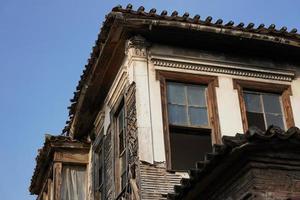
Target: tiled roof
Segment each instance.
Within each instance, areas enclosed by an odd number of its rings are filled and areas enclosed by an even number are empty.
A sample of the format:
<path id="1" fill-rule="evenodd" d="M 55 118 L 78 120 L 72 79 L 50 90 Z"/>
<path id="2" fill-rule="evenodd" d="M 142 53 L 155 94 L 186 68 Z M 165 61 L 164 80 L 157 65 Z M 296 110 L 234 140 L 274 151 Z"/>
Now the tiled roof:
<path id="1" fill-rule="evenodd" d="M 227 165 L 228 163 L 232 162 L 231 158 L 234 156 L 236 160 L 243 152 L 247 151 L 253 151 L 257 150 L 260 145 L 260 149 L 273 148 L 285 148 L 289 147 L 291 148 L 296 146 L 300 147 L 300 131 L 298 127 L 293 127 L 285 131 L 279 128 L 274 126 L 270 126 L 267 131 L 262 131 L 256 128 L 250 128 L 246 134 L 236 134 L 234 137 L 230 136 L 223 136 L 222 140 L 224 144 L 220 145 L 214 145 L 213 152 L 206 155 L 205 160 L 197 163 L 197 168 L 189 170 L 190 178 L 183 178 L 181 181 L 181 185 L 176 185 L 174 188 L 174 193 L 168 194 L 168 198 L 174 200 L 181 199 L 190 191 L 194 188 L 196 184 L 204 180 L 205 177 L 209 177 L 214 171 L 218 166 L 219 170 L 223 165 Z"/>
<path id="2" fill-rule="evenodd" d="M 225 22 L 221 19 L 214 20 L 210 15 L 204 19 L 200 19 L 200 15 L 190 16 L 188 12 L 185 12 L 181 17 L 177 11 L 173 11 L 170 15 L 165 9 L 160 14 L 156 12 L 156 10 L 154 7 L 147 12 L 143 6 L 139 7 L 137 10 L 133 10 L 133 5 L 129 4 L 124 8 L 120 5 L 112 9 L 113 12 L 120 12 L 125 14 L 129 14 L 137 16 L 142 17 L 153 19 L 159 19 L 168 20 L 191 23 L 196 24 L 201 24 L 214 27 L 220 27 L 228 29 L 233 29 L 251 32 L 269 34 L 273 35 L 277 35 L 294 38 L 300 39 L 300 35 L 297 33 L 297 29 L 293 28 L 293 29 L 287 32 L 287 27 L 282 27 L 276 30 L 276 25 L 272 24 L 267 28 L 263 23 L 255 27 L 255 23 L 250 23 L 246 25 L 243 22 L 236 24 L 233 21 Z"/>
<path id="3" fill-rule="evenodd" d="M 145 23 L 149 23 L 149 21 L 158 21 L 161 23 L 165 22 L 164 26 L 171 26 L 171 22 L 176 22 L 181 23 L 180 28 L 185 29 L 188 31 L 193 29 L 193 26 L 201 25 L 203 29 L 200 30 L 215 33 L 217 28 L 221 34 L 230 34 L 234 36 L 245 37 L 256 39 L 259 37 L 263 40 L 291 45 L 294 44 L 298 47 L 300 47 L 300 36 L 295 28 L 288 31 L 287 27 L 282 27 L 277 29 L 274 23 L 267 27 L 263 24 L 256 26 L 252 23 L 247 24 L 241 23 L 235 24 L 233 21 L 225 22 L 221 19 L 214 20 L 211 16 L 202 19 L 200 15 L 190 16 L 187 12 L 180 16 L 177 11 L 173 11 L 170 15 L 165 9 L 159 14 L 154 7 L 148 11 L 142 6 L 135 11 L 130 3 L 124 8 L 121 6 L 117 6 L 112 9 L 112 12 L 107 15 L 92 51 L 90 58 L 86 64 L 75 91 L 69 107 L 69 118 L 66 122 L 66 125 L 62 132 L 68 135 L 76 112 L 80 106 L 78 102 L 80 97 L 84 92 L 88 86 L 88 80 L 92 70 L 92 66 L 96 63 L 97 59 L 101 53 L 101 50 L 105 44 L 110 28 L 111 28 L 113 19 L 122 17 L 128 19 L 146 19 Z M 129 22 L 123 19 L 123 23 L 127 23 Z M 240 32 L 238 33 L 230 33 L 233 31 Z M 270 36 L 277 37 L 271 39 Z M 194 30 L 197 30 L 196 26 Z"/>
<path id="4" fill-rule="evenodd" d="M 89 143 L 85 141 L 81 141 L 75 140 L 70 137 L 64 136 L 58 136 L 48 135 L 49 134 L 45 135 L 45 140 L 44 144 L 42 148 L 38 150 L 38 154 L 36 158 L 36 164 L 29 189 L 32 195 L 33 194 L 38 194 L 39 192 L 38 190 L 42 187 L 40 184 L 41 179 L 44 177 L 43 174 L 45 171 L 48 165 L 48 160 L 51 159 L 51 148 L 55 146 L 63 146 L 67 143 L 73 143 L 71 144 L 79 143 L 84 145 L 88 145 Z"/>

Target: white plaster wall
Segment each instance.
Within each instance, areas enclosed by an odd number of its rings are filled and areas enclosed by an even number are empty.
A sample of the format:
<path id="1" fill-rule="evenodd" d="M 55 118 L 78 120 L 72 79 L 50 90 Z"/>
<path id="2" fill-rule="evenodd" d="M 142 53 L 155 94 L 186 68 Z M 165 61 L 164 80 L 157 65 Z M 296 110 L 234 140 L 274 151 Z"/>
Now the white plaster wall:
<path id="1" fill-rule="evenodd" d="M 111 110 L 115 105 L 119 96 L 126 85 L 135 82 L 136 86 L 136 101 L 137 119 L 137 123 L 139 147 L 139 156 L 140 160 L 145 161 L 149 163 L 153 163 L 154 159 L 153 134 L 152 127 L 152 120 L 156 121 L 160 121 L 161 113 L 157 115 L 160 117 L 154 118 L 151 115 L 150 104 L 150 100 L 149 77 L 152 76 L 153 81 L 155 78 L 155 74 L 148 76 L 148 62 L 146 57 L 142 57 L 131 54 L 125 57 L 123 64 L 114 81 L 106 99 L 105 104 L 101 111 L 102 113 L 104 110 L 104 134 L 106 134 L 108 128 L 111 123 L 111 118 L 110 114 Z M 158 155 L 158 161 L 162 161 L 162 155 L 164 159 L 164 150 L 161 155 Z M 152 91 L 156 95 L 157 91 Z M 163 144 L 163 140 L 158 142 Z M 153 108 L 157 107 L 153 104 Z M 161 97 L 157 96 L 158 100 Z M 157 146 L 161 146 L 160 144 Z"/>
<path id="2" fill-rule="evenodd" d="M 139 156 L 140 160 L 145 161 L 149 163 L 153 163 L 153 147 L 151 119 L 150 102 L 149 93 L 148 70 L 148 66 L 147 59 L 136 59 L 131 62 L 130 68 L 132 68 L 133 75 L 133 79 L 136 84 L 136 99 L 137 121 L 138 136 L 139 148 Z"/>
<path id="3" fill-rule="evenodd" d="M 154 65 L 150 62 L 149 63 L 149 67 L 148 71 L 149 75 L 150 93 L 151 118 L 152 127 L 153 133 L 153 141 L 154 157 L 154 161 L 157 162 L 162 162 L 166 160 L 165 156 L 165 152 L 163 126 L 162 112 L 161 101 L 161 97 L 160 84 L 159 80 L 156 80 L 156 74 Z"/>
<path id="4" fill-rule="evenodd" d="M 203 72 L 183 69 L 165 68 L 154 66 L 150 60 L 142 56 L 130 55 L 125 59 L 128 82 L 130 83 L 134 81 L 136 84 L 136 95 L 137 121 L 139 141 L 139 156 L 141 160 L 151 163 L 156 162 L 161 162 L 165 161 L 165 153 L 161 101 L 160 84 L 158 80 L 156 80 L 156 74 L 155 70 L 160 69 L 174 71 L 207 75 L 213 75 L 218 76 L 219 82 L 219 86 L 216 90 L 217 101 L 221 132 L 222 135 L 227 135 L 232 136 L 238 133 L 243 133 L 243 128 L 237 91 L 233 87 L 233 78 L 246 79 L 248 80 L 259 81 L 288 84 L 285 82 L 276 81 L 247 77 L 241 77 L 233 75 L 223 74 L 217 74 L 209 72 Z M 300 79 L 298 79 L 292 84 L 293 95 L 291 99 L 294 115 L 295 122 L 296 126 L 300 126 L 300 115 L 296 114 L 300 112 Z M 109 114 L 110 110 L 107 106 L 105 109 L 105 121 L 104 125 L 105 133 L 110 120 Z M 164 54 L 166 51 L 157 51 L 161 48 L 156 48 L 155 52 L 149 52 L 154 53 Z M 172 48 L 166 49 L 171 52 Z M 178 60 L 181 57 L 177 56 Z"/>
<path id="5" fill-rule="evenodd" d="M 300 78 L 298 77 L 297 79 L 292 82 L 292 94 L 294 94 L 290 97 L 291 99 L 291 103 L 293 111 L 294 120 L 295 124 L 295 126 L 300 127 Z"/>
<path id="6" fill-rule="evenodd" d="M 233 87 L 233 82 L 232 78 L 220 76 L 218 78 L 219 83 L 219 87 L 216 90 L 218 108 L 219 118 L 222 137 L 224 135 L 234 136 L 237 133 L 243 133 L 243 127 L 242 122 L 239 102 L 237 90 L 236 91 Z"/>

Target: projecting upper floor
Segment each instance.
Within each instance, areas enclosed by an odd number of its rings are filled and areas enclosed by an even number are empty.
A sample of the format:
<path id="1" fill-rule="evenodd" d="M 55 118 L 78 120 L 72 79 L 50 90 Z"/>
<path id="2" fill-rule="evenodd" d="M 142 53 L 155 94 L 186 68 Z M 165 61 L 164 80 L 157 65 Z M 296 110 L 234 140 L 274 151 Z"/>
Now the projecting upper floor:
<path id="1" fill-rule="evenodd" d="M 235 25 L 232 21 L 223 24 L 222 20 L 212 21 L 211 17 L 202 20 L 198 14 L 192 18 L 186 12 L 182 17 L 175 11 L 169 16 L 165 10 L 159 15 L 154 8 L 147 12 L 142 6 L 135 12 L 130 4 L 126 8 L 116 7 L 107 16 L 100 34 L 71 101 L 69 119 L 63 133 L 71 141 L 59 143 L 56 149 L 46 148 L 45 152 L 52 152 L 49 158 L 45 153 L 38 157 L 37 168 L 33 177 L 31 192 L 43 196 L 52 196 L 57 200 L 79 188 L 84 198 L 95 199 L 119 199 L 129 194 L 138 199 L 157 199 L 172 190 L 173 186 L 186 176 L 186 170 L 195 167 L 196 161 L 206 160 L 205 154 L 212 151 L 212 145 L 222 143 L 222 136 L 246 132 L 251 126 L 263 131 L 271 127 L 286 130 L 294 126 L 300 126 L 300 37 L 295 28 L 289 32 L 284 26 L 278 31 L 273 24 L 267 28 L 262 24 L 255 28 L 252 22 L 246 26 L 242 23 Z M 64 187 L 73 177 L 79 175 L 72 187 Z M 77 140 L 90 141 L 84 145 Z M 49 160 L 43 165 L 44 159 Z M 40 168 L 45 170 L 40 174 Z M 78 145 L 74 150 L 74 143 Z"/>
<path id="2" fill-rule="evenodd" d="M 93 122 L 102 106 L 104 101 L 120 67 L 124 61 L 126 54 L 126 44 L 129 39 L 135 36 L 140 35 L 146 39 L 148 45 L 152 46 L 156 44 L 163 45 L 167 47 L 179 47 L 171 55 L 179 56 L 183 52 L 188 60 L 191 58 L 199 58 L 207 56 L 208 60 L 210 59 L 208 52 L 215 54 L 213 58 L 220 61 L 215 67 L 208 69 L 220 73 L 230 74 L 234 69 L 224 71 L 221 67 L 225 57 L 229 59 L 229 63 L 238 63 L 242 58 L 247 67 L 254 68 L 257 66 L 283 69 L 287 69 L 299 66 L 300 61 L 299 57 L 300 51 L 300 37 L 295 28 L 288 32 L 286 26 L 278 30 L 273 24 L 268 27 L 262 24 L 256 27 L 253 23 L 246 25 L 242 23 L 235 25 L 233 21 L 226 23 L 219 19 L 214 22 L 210 16 L 203 20 L 198 14 L 192 17 L 186 12 L 182 17 L 175 11 L 169 15 L 165 10 L 159 15 L 154 8 L 147 12 L 142 6 L 136 11 L 132 9 L 132 5 L 128 5 L 125 9 L 117 5 L 107 16 L 92 52 L 91 57 L 86 65 L 71 102 L 70 108 L 70 117 L 63 132 L 78 138 L 85 136 L 90 132 L 93 126 Z M 240 75 L 248 73 L 239 71 Z M 206 71 L 203 67 L 200 71 Z M 158 63 L 159 59 L 154 62 Z"/>
<path id="3" fill-rule="evenodd" d="M 269 126 L 274 125 L 286 130 L 293 126 L 300 126 L 300 82 L 298 66 L 257 57 L 244 57 L 212 52 L 158 44 L 150 44 L 144 37 L 136 36 L 127 41 L 126 55 L 107 96 L 99 116 L 103 119 L 104 134 L 108 129 L 113 127 L 116 119 L 118 124 L 119 117 L 126 118 L 122 110 L 124 106 L 124 93 L 131 83 L 135 83 L 136 97 L 137 124 L 139 140 L 139 154 L 141 159 L 150 163 L 157 162 L 166 162 L 170 169 L 185 169 L 194 165 L 195 161 L 211 150 L 212 144 L 220 144 L 222 135 L 233 135 L 246 132 L 250 126 L 255 126 L 262 130 L 266 130 Z M 95 130 L 101 130 L 98 126 Z"/>
<path id="4" fill-rule="evenodd" d="M 140 172 L 139 180 L 143 183 L 138 187 L 154 187 L 157 194 L 163 194 L 183 177 L 187 176 L 186 171 L 195 167 L 197 162 L 205 160 L 206 154 L 213 151 L 213 145 L 222 143 L 222 136 L 232 136 L 238 133 L 246 133 L 249 127 L 256 127 L 263 132 L 274 126 L 285 131 L 294 126 L 300 126 L 300 72 L 299 67 L 288 62 L 277 62 L 273 60 L 259 57 L 247 57 L 181 47 L 152 43 L 142 36 L 138 35 L 131 38 L 126 44 L 124 59 L 104 101 L 103 105 L 94 122 L 93 136 L 95 140 L 91 154 L 95 156 L 96 169 L 104 169 L 97 179 L 112 181 L 111 184 L 115 186 L 112 194 L 122 194 L 133 174 Z M 132 166 L 136 166 L 140 170 L 132 170 Z M 100 194 L 111 195 L 101 190 Z M 165 186 L 154 186 L 160 183 Z M 108 166 L 109 162 L 114 164 Z M 103 184 L 108 185 L 104 180 Z"/>

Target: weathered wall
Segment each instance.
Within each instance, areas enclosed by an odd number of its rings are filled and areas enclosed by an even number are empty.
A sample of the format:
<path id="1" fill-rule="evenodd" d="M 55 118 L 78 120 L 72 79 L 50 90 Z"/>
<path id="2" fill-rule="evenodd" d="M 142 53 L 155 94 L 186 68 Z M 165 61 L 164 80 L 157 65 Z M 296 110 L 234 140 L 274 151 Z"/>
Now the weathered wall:
<path id="1" fill-rule="evenodd" d="M 166 171 L 164 164 L 166 160 L 165 155 L 161 101 L 160 84 L 156 77 L 156 70 L 164 70 L 188 73 L 218 76 L 219 85 L 216 89 L 217 100 L 220 123 L 221 135 L 233 135 L 243 132 L 242 122 L 237 91 L 233 87 L 233 79 L 242 79 L 274 83 L 291 84 L 293 94 L 291 101 L 293 109 L 295 124 L 300 127 L 300 83 L 300 78 L 291 82 L 282 80 L 273 80 L 264 78 L 257 73 L 259 77 L 254 77 L 246 74 L 222 73 L 214 71 L 209 71 L 201 70 L 191 67 L 179 67 L 175 65 L 162 66 L 155 63 L 154 60 L 157 56 L 169 60 L 179 62 L 187 62 L 191 66 L 200 62 L 209 65 L 219 65 L 224 68 L 228 67 L 238 71 L 245 69 L 245 63 L 238 63 L 242 60 L 230 59 L 223 55 L 214 55 L 203 52 L 198 52 L 155 45 L 149 48 L 144 41 L 139 40 L 138 42 L 129 42 L 127 47 L 125 59 L 106 99 L 105 104 L 101 112 L 104 113 L 104 125 L 105 142 L 105 164 L 106 198 L 111 199 L 115 197 L 114 190 L 113 131 L 113 124 L 111 124 L 111 113 L 121 96 L 124 95 L 125 88 L 134 83 L 134 90 L 131 90 L 129 104 L 127 105 L 128 113 L 128 137 L 130 147 L 129 154 L 129 160 L 132 165 L 131 178 L 135 179 L 141 195 L 142 199 L 156 199 L 163 198 L 161 195 L 173 190 L 173 185 L 179 183 L 180 176 Z M 254 64 L 271 67 L 276 67 L 276 63 L 252 61 L 249 66 L 256 65 Z"/>
<path id="2" fill-rule="evenodd" d="M 129 45 L 127 67 L 128 65 L 129 82 L 134 82 L 136 90 L 136 97 L 134 102 L 136 106 L 136 125 L 138 145 L 138 156 L 139 164 L 136 173 L 138 171 L 136 180 L 139 186 L 141 199 L 164 199 L 163 194 L 173 191 L 174 184 L 179 184 L 180 176 L 167 172 L 164 163 L 159 163 L 165 160 L 165 153 L 162 126 L 162 119 L 160 93 L 159 84 L 155 79 L 155 69 L 152 62 L 149 59 L 148 49 L 146 47 L 144 41 L 131 41 Z"/>
<path id="3" fill-rule="evenodd" d="M 137 126 L 139 134 L 139 155 L 140 159 L 144 160 L 150 163 L 153 163 L 153 145 L 151 119 L 150 103 L 149 88 L 148 73 L 147 69 L 148 67 L 146 59 L 142 59 L 138 60 L 134 60 L 130 66 L 134 72 L 134 80 L 133 80 L 136 84 L 136 96 L 137 118 Z"/>
<path id="4" fill-rule="evenodd" d="M 295 125 L 300 127 L 300 78 L 292 81 L 285 80 L 280 77 L 277 79 L 272 75 L 268 75 L 268 72 L 273 70 L 288 70 L 287 73 L 288 74 L 296 70 L 295 66 L 291 67 L 289 64 L 283 65 L 266 60 L 250 59 L 243 59 L 231 57 L 221 54 L 213 54 L 206 52 L 202 52 L 153 44 L 149 51 L 148 65 L 149 83 L 149 91 L 152 119 L 151 123 L 153 132 L 153 154 L 154 162 L 161 162 L 165 161 L 165 152 L 162 119 L 162 112 L 160 90 L 159 80 L 156 79 L 156 70 L 163 70 L 194 74 L 211 75 L 218 76 L 219 86 L 216 90 L 220 127 L 222 135 L 233 135 L 244 132 L 242 122 L 239 101 L 237 91 L 233 86 L 233 79 L 239 79 L 272 83 L 292 85 L 292 95 L 291 100 L 294 115 Z M 155 58 L 161 58 L 172 62 L 164 66 L 155 63 Z M 208 67 L 219 66 L 221 69 L 212 69 L 211 71 L 204 68 L 199 70 L 196 66 L 200 64 Z M 187 66 L 172 64 L 173 61 L 181 63 L 187 63 Z M 250 74 L 246 71 L 247 67 L 253 70 Z M 264 73 L 270 77 L 260 74 Z M 279 71 L 277 75 L 281 75 Z"/>
<path id="5" fill-rule="evenodd" d="M 94 199 L 94 186 L 93 181 L 94 179 L 93 174 L 94 176 L 93 169 L 93 164 L 94 166 L 93 159 L 94 161 L 93 156 L 94 156 L 92 148 L 90 148 L 89 155 L 89 164 L 87 166 L 87 175 L 88 191 L 87 193 L 88 199 Z"/>
<path id="6" fill-rule="evenodd" d="M 139 191 L 140 189 L 140 178 L 139 161 L 139 157 L 138 152 L 139 148 L 138 139 L 137 119 L 136 102 L 136 87 L 135 83 L 132 83 L 128 89 L 125 95 L 126 115 L 126 122 L 127 126 L 126 131 L 127 142 L 128 148 L 127 147 L 128 153 L 128 164 L 129 168 L 128 175 L 128 180 L 134 180 L 130 182 L 137 185 L 131 185 L 129 186 L 134 187 L 136 186 Z M 134 188 L 131 189 L 134 190 Z"/>
<path id="7" fill-rule="evenodd" d="M 141 181 L 141 196 L 143 200 L 159 200 L 166 199 L 166 194 L 173 192 L 174 188 L 174 185 L 179 185 L 182 177 L 179 175 L 174 174 L 176 173 L 170 173 L 166 171 L 164 163 L 158 163 L 153 165 L 148 163 L 144 163 L 142 161 L 140 165 Z"/>
<path id="8" fill-rule="evenodd" d="M 297 79 L 292 82 L 292 92 L 291 101 L 293 112 L 295 124 L 298 127 L 300 127 L 300 77 L 297 78 Z"/>
<path id="9" fill-rule="evenodd" d="M 219 76 L 218 78 L 219 82 L 219 86 L 216 90 L 218 106 L 218 110 L 220 123 L 221 134 L 224 135 L 228 135 L 233 136 L 237 133 L 241 133 L 243 132 L 243 128 L 241 116 L 240 111 L 240 107 L 237 90 L 236 91 L 233 87 L 233 82 L 232 78 L 228 77 Z"/>
<path id="10" fill-rule="evenodd" d="M 161 97 L 160 84 L 158 80 L 156 80 L 156 73 L 154 64 L 149 59 L 148 64 L 149 84 L 150 89 L 149 89 L 151 116 L 151 124 L 153 132 L 153 154 L 154 162 L 163 162 L 166 160 L 165 155 L 164 135 L 163 134 L 163 125 L 162 112 Z"/>
<path id="11" fill-rule="evenodd" d="M 105 196 L 104 194 L 106 200 L 114 199 L 115 191 L 114 192 L 115 187 L 114 182 L 114 165 L 113 154 L 114 156 L 113 150 L 112 133 L 113 132 L 109 131 L 108 132 L 104 138 L 104 173 L 105 187 L 104 192 L 105 190 Z"/>
<path id="12" fill-rule="evenodd" d="M 136 184 L 137 188 L 139 188 L 139 177 L 140 175 L 139 170 L 138 149 L 137 126 L 136 103 L 136 94 L 135 83 L 133 83 L 127 87 L 125 83 L 122 88 L 123 92 L 119 94 L 123 96 L 124 101 L 126 116 L 126 129 L 127 139 L 128 169 L 128 182 L 131 178 Z M 114 128 L 112 124 L 108 125 L 104 125 L 108 122 L 104 118 L 102 123 L 96 123 L 100 126 L 107 126 L 103 144 L 104 146 L 104 193 L 105 199 L 114 199 L 117 195 L 115 188 L 115 161 L 114 150 L 115 146 L 114 141 Z M 89 181 L 89 194 L 90 199 L 93 199 L 93 182 Z M 93 175 L 93 168 L 90 168 L 89 176 Z M 105 117 L 107 116 L 102 113 L 100 114 Z M 102 137 L 99 133 L 98 137 Z M 89 153 L 92 155 L 92 152 Z M 101 130 L 101 128 L 98 129 Z M 91 160 L 92 163 L 92 157 Z"/>
<path id="13" fill-rule="evenodd" d="M 225 189 L 223 190 L 215 191 L 213 195 L 209 199 L 213 200 L 217 200 L 232 199 L 230 200 L 239 199 L 244 199 L 267 200 L 279 200 L 296 199 L 300 197 L 300 174 L 299 170 L 275 169 L 261 168 L 263 169 L 254 168 L 249 171 L 241 176 Z"/>
<path id="14" fill-rule="evenodd" d="M 115 171 L 114 142 L 114 126 L 111 117 L 113 110 L 117 108 L 119 102 L 123 97 L 126 87 L 128 86 L 127 71 L 123 65 L 122 65 L 115 79 L 105 100 L 105 103 L 102 109 L 99 113 L 95 122 L 95 130 L 98 137 L 103 137 L 99 134 L 99 130 L 103 130 L 104 159 L 104 194 L 106 200 L 115 199 L 116 194 L 115 189 Z M 89 173 L 92 174 L 94 169 L 92 168 Z M 93 186 L 93 181 L 90 181 L 89 184 Z M 101 117 L 101 123 L 96 121 L 100 121 Z M 93 197 L 91 194 L 91 200 Z"/>

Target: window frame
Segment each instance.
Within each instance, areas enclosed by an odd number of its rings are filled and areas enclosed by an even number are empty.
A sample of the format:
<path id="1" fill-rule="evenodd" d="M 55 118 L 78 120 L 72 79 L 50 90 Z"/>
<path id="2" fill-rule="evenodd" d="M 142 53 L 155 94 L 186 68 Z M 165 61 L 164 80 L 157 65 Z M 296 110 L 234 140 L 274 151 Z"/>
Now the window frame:
<path id="1" fill-rule="evenodd" d="M 112 110 L 112 115 L 114 127 L 114 155 L 115 173 L 114 171 L 115 177 L 116 196 L 117 196 L 123 193 L 127 183 L 126 183 L 124 188 L 122 188 L 122 181 L 121 166 L 121 162 L 122 156 L 125 156 L 125 163 L 126 169 L 127 167 L 128 160 L 127 155 L 127 147 L 128 149 L 127 142 L 127 133 L 126 126 L 127 128 L 126 111 L 125 100 L 124 95 L 121 95 L 121 97 L 117 102 L 115 107 L 116 108 Z M 120 113 L 120 112 L 123 108 L 124 116 L 124 122 L 123 120 L 124 126 L 124 130 L 123 136 L 125 140 L 124 142 L 125 144 L 124 148 L 122 153 L 120 153 L 119 136 L 118 118 Z M 127 169 L 126 170 L 125 168 L 126 178 L 127 176 Z"/>
<path id="2" fill-rule="evenodd" d="M 241 115 L 244 133 L 246 133 L 249 129 L 247 117 L 247 113 L 246 106 L 244 98 L 244 90 L 249 90 L 258 92 L 267 93 L 279 94 L 281 99 L 282 105 L 283 120 L 287 130 L 289 128 L 293 126 L 294 126 L 294 121 L 292 108 L 291 104 L 290 97 L 292 94 L 291 85 L 275 83 L 264 82 L 249 80 L 233 79 L 233 83 L 234 89 L 236 89 L 238 93 Z"/>
<path id="3" fill-rule="evenodd" d="M 208 110 L 207 91 L 207 85 L 203 84 L 194 84 L 183 82 L 177 81 L 173 81 L 167 80 L 166 82 L 166 86 L 168 89 L 168 84 L 177 85 L 182 85 L 184 89 L 184 92 L 185 104 L 180 104 L 172 102 L 168 102 L 167 100 L 168 114 L 169 114 L 169 107 L 170 105 L 181 106 L 186 110 L 186 119 L 187 125 L 173 124 L 169 121 L 169 126 L 181 129 L 184 128 L 193 130 L 200 129 L 206 130 L 204 129 L 210 130 L 211 128 L 209 123 L 200 125 L 192 125 L 190 113 L 189 108 L 198 108 L 202 109 L 205 108 L 207 113 L 207 122 L 209 121 Z M 187 87 L 193 85 L 191 86 L 196 86 L 205 87 L 204 91 L 205 99 L 205 106 L 201 105 L 190 105 L 188 101 Z M 168 101 L 168 96 L 167 99 Z M 168 117 L 169 120 L 169 116 Z"/>
<path id="4" fill-rule="evenodd" d="M 77 167 L 84 168 L 85 170 L 85 183 L 84 181 L 85 188 L 84 186 L 85 194 L 85 200 L 88 199 L 89 192 L 88 189 L 88 164 L 79 163 L 79 164 L 70 163 L 66 162 L 68 163 L 62 163 L 61 167 L 60 176 L 61 176 L 60 179 L 60 198 L 58 199 L 62 199 L 62 186 L 64 182 L 63 178 L 64 176 L 63 172 L 66 167 L 73 168 Z M 57 198 L 55 197 L 54 197 L 55 199 Z M 77 183 L 76 185 L 78 185 Z"/>
<path id="5" fill-rule="evenodd" d="M 160 81 L 161 99 L 162 110 L 163 126 L 164 138 L 166 161 L 166 167 L 168 171 L 174 171 L 172 168 L 171 159 L 172 155 L 171 155 L 170 132 L 170 127 L 168 116 L 167 86 L 167 82 L 170 81 L 189 84 L 203 85 L 207 85 L 207 94 L 206 98 L 207 104 L 207 108 L 209 128 L 211 136 L 212 145 L 215 144 L 221 144 L 221 137 L 219 119 L 216 92 L 215 88 L 218 87 L 218 77 L 216 76 L 204 75 L 187 73 L 179 72 L 173 72 L 169 71 L 157 70 L 156 73 L 156 79 Z M 208 127 L 197 127 L 196 129 L 200 131 L 201 130 L 207 133 Z M 181 126 L 178 128 L 189 129 L 195 129 L 195 127 L 189 127 Z M 177 171 L 181 170 L 176 170 Z"/>
<path id="6" fill-rule="evenodd" d="M 99 195 L 97 194 L 101 193 L 100 200 L 104 199 L 105 191 L 104 183 L 105 181 L 105 172 L 104 174 L 105 160 L 104 153 L 105 149 L 104 142 L 104 127 L 102 126 L 98 135 L 97 136 L 93 146 L 93 155 L 94 153 L 93 160 L 93 168 L 94 192 L 94 196 Z M 100 176 L 100 167 L 98 166 L 101 166 L 101 176 L 102 180 L 101 184 L 99 184 L 100 182 L 99 178 Z M 96 157 L 97 154 L 97 159 Z"/>

